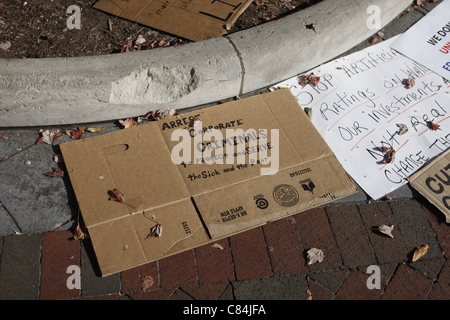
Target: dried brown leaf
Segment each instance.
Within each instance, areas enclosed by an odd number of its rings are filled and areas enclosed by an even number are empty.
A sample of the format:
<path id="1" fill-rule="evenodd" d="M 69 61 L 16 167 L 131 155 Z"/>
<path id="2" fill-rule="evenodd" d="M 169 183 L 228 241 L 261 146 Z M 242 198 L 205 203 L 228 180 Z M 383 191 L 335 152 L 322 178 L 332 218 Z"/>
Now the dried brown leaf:
<path id="1" fill-rule="evenodd" d="M 87 128 L 86 131 L 94 133 L 94 132 L 98 132 L 103 130 L 107 127 L 96 127 L 98 128 L 89 127 L 91 128 Z"/>
<path id="2" fill-rule="evenodd" d="M 1 162 L 6 160 L 10 157 L 8 156 L 4 156 L 6 157 L 1 158 L 0 161 Z"/>
<path id="3" fill-rule="evenodd" d="M 440 125 L 438 124 L 433 123 L 435 122 L 429 121 L 427 122 L 427 126 L 428 126 L 430 130 L 436 131 L 437 130 L 441 130 L 440 127 Z"/>
<path id="4" fill-rule="evenodd" d="M 132 127 L 137 125 L 137 123 L 133 118 L 129 118 L 125 120 L 119 120 L 120 124 L 124 127 L 124 129 Z"/>
<path id="5" fill-rule="evenodd" d="M 158 223 L 155 226 L 150 229 L 150 235 L 153 237 L 160 237 L 162 234 L 162 225 Z"/>
<path id="6" fill-rule="evenodd" d="M 380 225 L 378 228 L 378 231 L 389 236 L 389 237 L 394 238 L 392 234 L 392 230 L 394 229 L 394 225 L 388 226 L 384 225 Z"/>
<path id="7" fill-rule="evenodd" d="M 153 285 L 154 284 L 154 280 L 153 277 L 149 276 L 146 276 L 142 278 L 142 290 L 146 290 L 150 289 Z"/>
<path id="8" fill-rule="evenodd" d="M 189 127 L 195 127 L 201 125 L 202 121 L 201 121 L 199 116 L 195 116 L 191 121 L 190 120 Z"/>
<path id="9" fill-rule="evenodd" d="M 52 168 L 53 170 L 54 171 L 50 172 L 43 173 L 43 175 L 51 177 L 63 177 L 64 175 L 64 171 L 59 168 Z"/>
<path id="10" fill-rule="evenodd" d="M 73 130 L 66 130 L 65 133 L 71 137 L 71 138 L 76 140 L 81 138 L 83 136 L 83 132 L 81 130 L 77 129 Z"/>
<path id="11" fill-rule="evenodd" d="M 323 261 L 324 257 L 323 251 L 319 249 L 315 248 L 312 248 L 307 251 L 307 253 L 308 265 L 315 264 L 313 263 L 319 262 L 319 263 Z"/>
<path id="12" fill-rule="evenodd" d="M 400 129 L 398 133 L 400 135 L 401 135 L 405 134 L 408 130 L 408 129 L 407 125 L 403 124 L 396 124 Z"/>
<path id="13" fill-rule="evenodd" d="M 414 79 L 410 77 L 410 78 L 403 80 L 403 83 L 407 89 L 409 89 L 413 87 L 414 87 L 415 83 L 415 80 Z"/>
<path id="14" fill-rule="evenodd" d="M 120 190 L 116 188 L 112 189 L 114 190 L 108 190 L 108 195 L 110 196 L 109 200 L 111 200 L 122 203 L 125 201 L 124 196 Z"/>
<path id="15" fill-rule="evenodd" d="M 1 139 L 5 139 L 5 140 L 9 139 L 9 137 L 1 135 L 0 138 Z"/>
<path id="16" fill-rule="evenodd" d="M 88 236 L 87 232 L 85 232 L 83 227 L 81 225 L 80 221 L 79 221 L 73 233 L 73 236 L 75 240 L 82 240 L 88 238 Z"/>
<path id="17" fill-rule="evenodd" d="M 425 244 L 415 249 L 412 259 L 412 262 L 414 262 L 421 258 L 424 254 L 425 255 L 428 250 L 429 246 L 428 244 Z"/>

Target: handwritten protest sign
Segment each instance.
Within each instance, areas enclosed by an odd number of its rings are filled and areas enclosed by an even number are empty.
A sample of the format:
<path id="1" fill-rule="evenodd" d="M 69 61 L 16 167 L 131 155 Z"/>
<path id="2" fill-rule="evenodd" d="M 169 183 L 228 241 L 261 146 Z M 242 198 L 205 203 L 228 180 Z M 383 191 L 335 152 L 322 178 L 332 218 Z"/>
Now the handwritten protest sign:
<path id="1" fill-rule="evenodd" d="M 449 80 L 450 80 L 450 0 L 445 0 L 409 29 L 396 41 L 392 45 L 391 47 L 410 58 L 424 65 L 433 71 Z"/>
<path id="2" fill-rule="evenodd" d="M 335 153 L 342 165 L 350 175 L 371 198 L 377 199 L 407 183 L 406 179 L 416 171 L 450 146 L 450 82 L 418 63 L 406 57 L 389 47 L 398 36 L 361 51 L 328 63 L 305 73 L 320 77 L 319 82 L 311 76 L 309 82 L 300 76 L 289 79 L 273 86 L 272 90 L 281 87 L 289 88 L 303 108 L 309 108 L 311 120 Z"/>

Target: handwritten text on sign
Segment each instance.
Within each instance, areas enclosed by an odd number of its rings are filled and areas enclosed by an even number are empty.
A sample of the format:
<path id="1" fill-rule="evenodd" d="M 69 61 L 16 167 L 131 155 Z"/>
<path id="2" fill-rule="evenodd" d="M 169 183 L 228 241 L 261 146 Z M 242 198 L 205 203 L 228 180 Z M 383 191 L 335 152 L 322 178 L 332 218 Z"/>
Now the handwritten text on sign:
<path id="1" fill-rule="evenodd" d="M 450 95 L 447 81 L 420 64 L 407 58 L 389 47 L 394 38 L 356 53 L 321 66 L 307 73 L 313 72 L 315 76 L 320 76 L 320 82 L 315 86 L 309 83 L 305 86 L 299 85 L 299 77 L 293 77 L 273 87 L 289 87 L 303 108 L 311 108 L 312 112 L 311 120 L 332 149 L 345 169 L 360 186 L 375 200 L 407 183 L 406 178 L 450 146 Z M 395 149 L 395 161 L 385 164 L 386 154 L 380 150 L 384 148 Z M 409 78 L 416 82 L 412 87 L 406 86 L 404 81 Z M 398 125 L 407 125 L 408 131 L 402 135 Z M 430 123 L 440 125 L 439 130 L 430 130 Z"/>

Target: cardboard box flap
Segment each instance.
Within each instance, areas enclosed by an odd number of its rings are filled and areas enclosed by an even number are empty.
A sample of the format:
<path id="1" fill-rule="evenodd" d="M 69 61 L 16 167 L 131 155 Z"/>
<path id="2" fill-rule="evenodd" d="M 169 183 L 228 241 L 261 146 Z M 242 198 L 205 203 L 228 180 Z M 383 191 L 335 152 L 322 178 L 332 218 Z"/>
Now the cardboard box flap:
<path id="1" fill-rule="evenodd" d="M 60 146 L 65 161 L 84 221 L 87 227 L 134 213 L 160 206 L 173 201 L 189 198 L 190 194 L 182 181 L 176 166 L 172 163 L 170 155 L 157 127 L 150 125 L 133 127 L 126 130 L 112 132 L 94 137 L 74 141 Z M 110 200 L 109 191 L 118 188 L 123 194 L 126 200 L 122 203 Z"/>
<path id="2" fill-rule="evenodd" d="M 190 199 L 186 199 L 164 206 L 111 221 L 90 227 L 89 231 L 98 262 L 104 276 L 109 274 L 143 264 L 154 259 L 154 257 L 162 257 L 174 254 L 207 242 L 209 237 Z M 152 236 L 150 229 L 160 224 L 162 232 L 160 237 Z M 113 258 L 110 253 L 114 253 Z"/>
<path id="3" fill-rule="evenodd" d="M 205 194 L 193 197 L 206 225 L 212 239 L 217 238 L 243 231 L 256 226 L 265 224 L 270 221 L 279 219 L 304 210 L 313 207 L 338 199 L 357 192 L 356 188 L 345 172 L 337 170 L 339 163 L 334 154 L 313 161 L 281 170 L 276 176 L 263 176 L 258 179 L 253 179 L 241 182 L 237 186 L 227 187 Z"/>
<path id="4" fill-rule="evenodd" d="M 194 41 L 204 40 L 221 36 L 227 32 L 242 13 L 250 4 L 251 0 L 240 1 L 236 0 L 228 0 L 226 1 L 216 0 L 132 0 L 122 1 L 100 0 L 93 6 L 95 8 L 132 21 L 172 34 Z"/>
<path id="5" fill-rule="evenodd" d="M 450 150 L 447 150 L 409 178 L 408 179 L 412 187 L 425 197 L 445 215 L 446 223 L 450 223 Z"/>

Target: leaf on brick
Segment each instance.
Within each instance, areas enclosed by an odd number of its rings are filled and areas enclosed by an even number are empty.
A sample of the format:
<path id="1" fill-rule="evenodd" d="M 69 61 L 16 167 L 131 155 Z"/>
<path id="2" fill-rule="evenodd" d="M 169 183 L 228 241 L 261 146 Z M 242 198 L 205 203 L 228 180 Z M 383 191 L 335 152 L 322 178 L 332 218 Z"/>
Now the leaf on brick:
<path id="1" fill-rule="evenodd" d="M 316 248 L 312 248 L 307 251 L 307 255 L 308 265 L 315 264 L 313 263 L 319 262 L 319 263 L 323 261 L 324 257 L 324 254 L 322 250 Z"/>
<path id="2" fill-rule="evenodd" d="M 429 248 L 429 245 L 427 244 L 425 244 L 415 249 L 412 259 L 412 262 L 414 262 L 416 261 L 426 254 Z"/>

